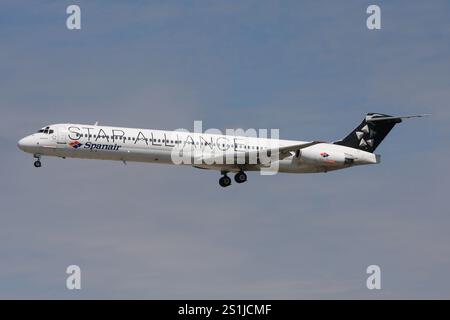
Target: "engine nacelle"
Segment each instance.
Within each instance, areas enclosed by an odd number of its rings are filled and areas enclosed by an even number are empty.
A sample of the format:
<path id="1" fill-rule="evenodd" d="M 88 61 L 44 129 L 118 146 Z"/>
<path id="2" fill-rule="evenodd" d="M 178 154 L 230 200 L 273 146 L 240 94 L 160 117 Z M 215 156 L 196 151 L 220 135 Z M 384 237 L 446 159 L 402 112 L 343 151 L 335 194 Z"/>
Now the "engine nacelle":
<path id="1" fill-rule="evenodd" d="M 353 163 L 353 159 L 342 152 L 336 151 L 323 151 L 319 149 L 310 150 L 306 149 L 297 153 L 294 158 L 298 161 L 304 163 L 316 165 L 327 166 L 340 166 L 347 165 Z"/>

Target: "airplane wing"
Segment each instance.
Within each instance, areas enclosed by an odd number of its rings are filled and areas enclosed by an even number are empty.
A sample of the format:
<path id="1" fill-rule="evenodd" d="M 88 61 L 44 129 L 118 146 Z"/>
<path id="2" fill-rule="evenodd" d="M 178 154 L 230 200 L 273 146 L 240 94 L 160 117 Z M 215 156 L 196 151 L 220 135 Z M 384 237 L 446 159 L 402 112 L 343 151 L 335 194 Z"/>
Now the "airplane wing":
<path id="1" fill-rule="evenodd" d="M 292 152 L 296 153 L 300 150 L 317 144 L 324 143 L 323 141 L 313 141 L 308 143 L 297 144 L 263 150 L 242 151 L 226 152 L 219 155 L 207 155 L 205 156 L 201 155 L 195 158 L 194 167 L 201 168 L 205 168 L 204 165 L 224 168 L 239 169 L 243 167 L 255 165 L 269 165 L 274 156 L 277 161 L 283 159 L 292 155 Z"/>
<path id="2" fill-rule="evenodd" d="M 273 154 L 277 154 L 278 152 L 278 160 L 281 160 L 287 157 L 292 155 L 291 152 L 297 152 L 297 151 L 317 144 L 324 143 L 323 141 L 311 141 L 313 142 L 309 142 L 301 144 L 292 145 L 276 148 L 270 149 L 267 151 L 267 155 L 270 156 Z M 257 154 L 257 152 L 252 152 L 249 154 L 253 153 Z"/>

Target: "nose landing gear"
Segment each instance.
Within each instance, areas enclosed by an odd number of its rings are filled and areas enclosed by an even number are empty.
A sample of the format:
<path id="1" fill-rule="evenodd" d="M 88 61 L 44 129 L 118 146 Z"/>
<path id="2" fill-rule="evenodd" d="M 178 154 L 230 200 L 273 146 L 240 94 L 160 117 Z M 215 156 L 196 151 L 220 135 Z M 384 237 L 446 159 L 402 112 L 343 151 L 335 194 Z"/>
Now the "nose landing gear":
<path id="1" fill-rule="evenodd" d="M 42 163 L 41 165 L 40 156 L 41 155 L 34 155 L 34 158 L 37 160 L 34 162 L 34 166 L 37 168 L 41 167 Z"/>

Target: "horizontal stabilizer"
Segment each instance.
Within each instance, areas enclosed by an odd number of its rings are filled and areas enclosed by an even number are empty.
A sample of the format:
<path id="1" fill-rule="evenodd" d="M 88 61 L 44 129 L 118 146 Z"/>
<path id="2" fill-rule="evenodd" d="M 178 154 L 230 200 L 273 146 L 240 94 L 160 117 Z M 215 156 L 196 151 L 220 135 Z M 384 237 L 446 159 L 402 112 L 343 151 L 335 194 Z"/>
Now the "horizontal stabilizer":
<path id="1" fill-rule="evenodd" d="M 422 117 L 431 116 L 431 114 L 420 114 L 418 115 L 397 116 L 378 116 L 380 117 L 372 116 L 366 116 L 366 122 L 372 122 L 390 120 L 397 120 L 413 118 L 418 118 Z"/>

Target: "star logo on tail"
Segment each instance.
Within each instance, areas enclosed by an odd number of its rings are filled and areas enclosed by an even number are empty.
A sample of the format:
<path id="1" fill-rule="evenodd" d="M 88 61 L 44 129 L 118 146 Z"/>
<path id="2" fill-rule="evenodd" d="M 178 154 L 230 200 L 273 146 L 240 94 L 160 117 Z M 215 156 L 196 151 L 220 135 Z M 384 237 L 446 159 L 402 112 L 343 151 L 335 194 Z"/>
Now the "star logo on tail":
<path id="1" fill-rule="evenodd" d="M 364 125 L 360 130 L 355 132 L 356 136 L 359 141 L 359 146 L 367 149 L 369 147 L 367 146 L 373 147 L 374 143 L 374 139 L 373 139 L 376 133 L 373 129 L 370 128 L 368 124 Z"/>

